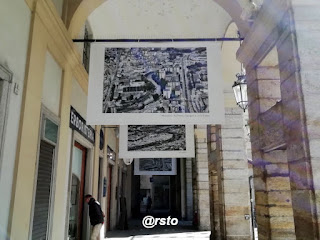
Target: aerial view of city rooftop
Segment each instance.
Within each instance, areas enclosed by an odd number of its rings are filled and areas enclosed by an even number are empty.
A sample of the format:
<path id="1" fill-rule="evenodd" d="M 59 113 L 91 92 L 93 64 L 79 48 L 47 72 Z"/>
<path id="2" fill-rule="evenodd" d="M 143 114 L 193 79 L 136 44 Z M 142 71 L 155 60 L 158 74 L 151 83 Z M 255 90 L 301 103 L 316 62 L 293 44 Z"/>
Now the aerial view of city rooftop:
<path id="1" fill-rule="evenodd" d="M 208 98 L 207 55 L 207 50 L 204 46 L 197 48 L 105 48 L 104 76 L 103 95 L 103 113 L 209 113 Z"/>

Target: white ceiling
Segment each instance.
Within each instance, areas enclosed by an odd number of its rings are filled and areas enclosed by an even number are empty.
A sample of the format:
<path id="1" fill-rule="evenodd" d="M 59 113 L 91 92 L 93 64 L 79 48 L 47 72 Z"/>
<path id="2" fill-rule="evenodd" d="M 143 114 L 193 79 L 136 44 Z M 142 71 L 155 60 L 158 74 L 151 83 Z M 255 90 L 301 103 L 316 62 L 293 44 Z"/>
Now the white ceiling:
<path id="1" fill-rule="evenodd" d="M 88 21 L 93 33 L 93 38 L 109 39 L 122 38 L 130 39 L 157 38 L 206 38 L 223 37 L 227 27 L 231 21 L 231 18 L 225 10 L 212 0 L 108 0 L 94 11 L 89 17 Z"/>

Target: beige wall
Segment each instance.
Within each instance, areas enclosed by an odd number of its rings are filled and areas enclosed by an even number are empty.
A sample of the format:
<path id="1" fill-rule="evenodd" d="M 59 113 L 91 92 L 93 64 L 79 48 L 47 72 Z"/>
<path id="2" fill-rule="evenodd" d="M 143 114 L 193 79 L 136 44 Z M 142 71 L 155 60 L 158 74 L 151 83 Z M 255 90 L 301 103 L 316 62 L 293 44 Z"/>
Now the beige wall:
<path id="1" fill-rule="evenodd" d="M 53 4 L 54 4 L 59 15 L 60 16 L 62 16 L 62 12 L 64 0 L 52 0 Z"/>
<path id="2" fill-rule="evenodd" d="M 87 113 L 87 96 L 85 92 L 84 92 L 75 78 L 72 79 L 71 99 L 71 104 L 81 116 L 85 119 L 86 119 Z"/>
<path id="3" fill-rule="evenodd" d="M 237 61 L 236 57 L 236 53 L 239 47 L 240 42 L 234 41 L 229 41 L 231 42 L 225 41 L 227 42 L 223 42 L 221 56 L 222 54 L 222 70 L 224 86 L 224 96 L 225 106 L 226 108 L 233 107 L 237 107 L 234 95 L 232 88 L 234 81 L 236 81 L 236 74 L 240 72 L 241 70 L 241 64 Z M 228 37 L 233 38 L 238 37 L 237 35 L 237 31 L 238 31 L 236 26 L 235 23 L 231 23 L 229 26 L 225 35 L 225 37 Z"/>
<path id="4" fill-rule="evenodd" d="M 12 71 L 13 75 L 13 81 L 10 94 L 9 95 L 9 107 L 6 130 L 4 138 L 4 142 L 2 156 L 2 161 L 0 158 L 0 200 L 1 204 L 0 213 L 0 239 L 6 239 L 10 210 L 10 205 L 14 175 L 14 168 L 18 136 L 19 125 L 21 106 L 24 84 L 24 80 L 26 65 L 31 16 L 30 10 L 24 1 L 16 0 L 1 0 L 0 15 L 0 28 L 2 33 L 0 36 L 0 64 Z M 19 90 L 18 94 L 14 94 L 13 89 L 15 83 L 19 86 Z"/>
<path id="5" fill-rule="evenodd" d="M 212 0 L 204 0 L 200 1 L 194 0 L 178 0 L 166 2 L 160 1 L 154 1 L 150 2 L 138 1 L 118 0 L 116 1 L 107 1 L 89 15 L 88 20 L 92 28 L 94 38 L 139 38 L 137 39 L 149 38 L 209 38 L 222 36 L 231 18 L 224 9 Z M 218 22 L 220 24 L 212 24 Z"/>
<path id="6" fill-rule="evenodd" d="M 43 81 L 42 102 L 47 108 L 57 116 L 59 115 L 60 105 L 60 95 L 61 87 L 62 69 L 57 63 L 49 52 L 46 53 L 46 54 L 44 78 Z"/>

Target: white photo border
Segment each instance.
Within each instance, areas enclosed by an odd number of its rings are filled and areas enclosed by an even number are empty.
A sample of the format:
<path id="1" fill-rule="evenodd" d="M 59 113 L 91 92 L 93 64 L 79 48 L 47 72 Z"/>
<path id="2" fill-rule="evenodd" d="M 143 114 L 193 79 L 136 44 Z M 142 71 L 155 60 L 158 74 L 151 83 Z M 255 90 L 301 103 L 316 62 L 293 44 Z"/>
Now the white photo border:
<path id="1" fill-rule="evenodd" d="M 223 85 L 221 58 L 221 45 L 216 42 L 164 42 L 154 43 L 148 42 L 132 43 L 92 43 L 90 54 L 90 67 L 87 112 L 87 124 L 92 125 L 160 125 L 164 123 L 168 125 L 183 124 L 224 124 L 224 108 Z M 103 113 L 103 92 L 104 66 L 105 48 L 118 48 L 144 47 L 171 47 L 182 48 L 206 47 L 207 51 L 208 81 L 209 113 Z"/>

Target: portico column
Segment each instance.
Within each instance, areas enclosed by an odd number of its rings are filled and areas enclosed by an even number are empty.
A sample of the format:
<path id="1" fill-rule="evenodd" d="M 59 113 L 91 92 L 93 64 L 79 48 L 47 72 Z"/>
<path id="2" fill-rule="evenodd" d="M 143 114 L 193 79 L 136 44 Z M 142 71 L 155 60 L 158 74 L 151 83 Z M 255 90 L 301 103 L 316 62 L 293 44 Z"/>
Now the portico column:
<path id="1" fill-rule="evenodd" d="M 186 220 L 191 221 L 193 218 L 193 196 L 192 177 L 192 159 L 190 158 L 188 158 L 184 161 L 186 161 L 185 165 L 186 171 Z"/>
<path id="2" fill-rule="evenodd" d="M 286 73 L 291 74 L 287 81 L 291 79 L 295 79 L 298 94 L 294 95 L 294 91 L 286 92 L 291 98 L 290 119 L 292 126 L 297 125 L 302 130 L 304 134 L 296 135 L 297 127 L 291 128 L 291 136 L 296 144 L 300 140 L 301 151 L 304 155 L 300 156 L 293 154 L 290 157 L 292 177 L 295 181 L 292 185 L 293 189 L 293 198 L 296 199 L 295 214 L 296 225 L 300 226 L 296 230 L 299 237 L 319 239 L 320 217 L 320 147 L 320 112 L 319 107 L 320 81 L 320 47 L 319 43 L 320 35 L 320 2 L 317 0 L 294 0 L 292 3 L 292 13 L 294 25 L 291 29 L 292 32 L 287 39 L 291 44 L 294 53 L 284 66 Z M 294 108 L 296 102 L 304 112 L 304 118 L 298 118 Z M 295 144 L 291 147 L 293 152 L 298 148 L 294 147 L 299 145 Z M 293 97 L 296 101 L 292 102 Z"/>
<path id="3" fill-rule="evenodd" d="M 186 217 L 186 183 L 185 168 L 186 162 L 185 164 L 186 159 L 180 159 L 180 172 L 181 190 L 181 218 L 184 220 Z"/>
<path id="4" fill-rule="evenodd" d="M 197 125 L 195 130 L 196 144 L 196 162 L 195 166 L 196 180 L 196 195 L 195 210 L 197 210 L 198 218 L 198 224 L 199 230 L 210 230 L 211 223 L 210 222 L 210 210 L 209 187 L 209 182 L 208 159 L 208 146 L 207 129 L 207 125 Z"/>

